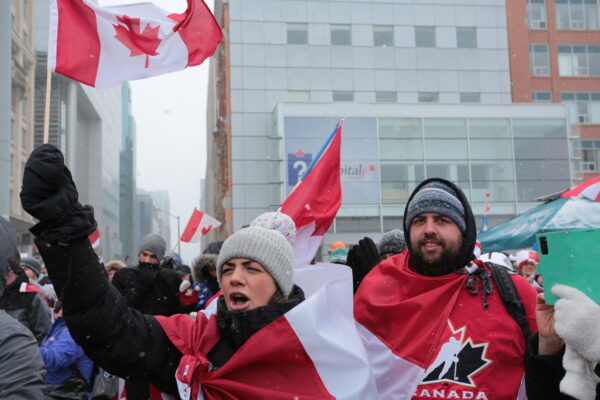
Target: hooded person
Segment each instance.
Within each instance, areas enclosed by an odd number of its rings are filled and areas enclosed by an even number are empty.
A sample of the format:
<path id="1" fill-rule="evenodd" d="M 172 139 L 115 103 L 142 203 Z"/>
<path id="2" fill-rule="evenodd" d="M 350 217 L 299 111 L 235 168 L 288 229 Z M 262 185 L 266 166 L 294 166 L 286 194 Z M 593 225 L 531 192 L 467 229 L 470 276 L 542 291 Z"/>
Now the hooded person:
<path id="1" fill-rule="evenodd" d="M 217 255 L 213 254 L 204 254 L 194 259 L 192 266 L 192 274 L 194 281 L 194 288 L 198 293 L 198 298 L 196 306 L 196 310 L 200 310 L 204 309 L 207 302 L 210 299 L 219 291 L 219 285 L 216 272 Z"/>
<path id="2" fill-rule="evenodd" d="M 507 312 L 488 267 L 473 257 L 476 235 L 475 221 L 469 204 L 463 192 L 451 182 L 433 177 L 418 185 L 409 198 L 404 215 L 404 234 L 407 244 L 407 251 L 383 261 L 370 271 L 362 281 L 355 296 L 354 314 L 372 362 L 380 399 L 462 398 L 515 399 L 524 388 L 522 384 L 525 370 L 526 338 L 519 326 Z M 536 332 L 535 315 L 535 292 L 522 277 L 510 275 L 525 306 L 529 328 Z M 502 384 L 498 385 L 498 376 L 502 376 Z"/>
<path id="3" fill-rule="evenodd" d="M 217 262 L 217 275 L 224 294 L 217 300 L 216 314 L 201 312 L 195 320 L 184 314 L 169 317 L 148 315 L 128 306 L 126 300 L 109 282 L 86 237 L 94 222 L 92 210 L 74 201 L 65 208 L 63 203 L 54 201 L 53 193 L 61 193 L 60 197 L 77 198 L 77 193 L 58 149 L 46 144 L 34 150 L 26 167 L 27 173 L 52 181 L 44 172 L 62 168 L 64 179 L 55 179 L 55 189 L 44 196 L 25 178 L 21 196 L 27 210 L 34 211 L 35 215 L 60 215 L 59 220 L 41 221 L 35 241 L 63 302 L 63 316 L 73 337 L 91 359 L 110 373 L 138 382 L 151 382 L 163 392 L 188 399 L 257 398 L 376 398 L 375 388 L 363 348 L 351 314 L 352 282 L 349 268 L 335 267 L 325 275 L 319 266 L 311 267 L 305 276 L 312 279 L 311 297 L 305 299 L 303 292 L 294 282 L 293 250 L 290 244 L 280 232 L 259 227 L 251 227 L 238 231 L 225 241 Z M 343 297 L 347 303 L 333 307 Z"/>
<path id="4" fill-rule="evenodd" d="M 0 309 L 0 360 L 0 392 L 3 398 L 10 399 L 39 399 L 44 398 L 43 389 L 44 385 L 45 369 L 40 356 L 37 343 L 32 333 L 25 326 Z M 10 269 L 19 269 L 19 257 L 17 233 L 10 223 L 0 216 L 0 296 L 3 296 Z"/>

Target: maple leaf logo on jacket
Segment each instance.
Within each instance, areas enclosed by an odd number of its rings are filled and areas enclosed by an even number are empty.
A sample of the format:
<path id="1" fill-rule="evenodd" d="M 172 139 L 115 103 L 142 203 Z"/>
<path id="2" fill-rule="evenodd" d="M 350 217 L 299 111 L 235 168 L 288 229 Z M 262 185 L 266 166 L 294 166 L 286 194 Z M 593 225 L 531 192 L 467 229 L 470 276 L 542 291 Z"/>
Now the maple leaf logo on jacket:
<path id="1" fill-rule="evenodd" d="M 155 56 L 159 54 L 156 50 L 162 41 L 158 36 L 160 24 L 153 28 L 147 23 L 142 33 L 141 31 L 141 22 L 140 18 L 131 18 L 126 15 L 121 16 L 117 16 L 117 20 L 124 25 L 113 25 L 116 32 L 115 38 L 130 50 L 130 57 L 142 55 L 146 55 L 145 66 L 146 70 L 149 66 L 149 56 Z"/>

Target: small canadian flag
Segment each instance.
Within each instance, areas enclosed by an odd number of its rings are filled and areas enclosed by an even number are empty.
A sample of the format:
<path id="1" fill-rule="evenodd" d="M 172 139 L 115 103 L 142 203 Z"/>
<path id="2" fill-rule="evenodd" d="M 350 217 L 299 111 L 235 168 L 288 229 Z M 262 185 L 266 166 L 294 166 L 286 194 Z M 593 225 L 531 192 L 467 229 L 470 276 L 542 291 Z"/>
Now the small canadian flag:
<path id="1" fill-rule="evenodd" d="M 200 211 L 195 208 L 191 217 L 181 237 L 181 242 L 189 242 L 194 243 L 199 241 L 200 237 L 205 235 L 212 229 L 220 226 L 222 222 L 220 222 L 213 217 Z"/>
<path id="2" fill-rule="evenodd" d="M 98 228 L 96 228 L 96 230 L 89 235 L 88 238 L 93 249 L 96 249 L 100 244 L 100 233 Z"/>

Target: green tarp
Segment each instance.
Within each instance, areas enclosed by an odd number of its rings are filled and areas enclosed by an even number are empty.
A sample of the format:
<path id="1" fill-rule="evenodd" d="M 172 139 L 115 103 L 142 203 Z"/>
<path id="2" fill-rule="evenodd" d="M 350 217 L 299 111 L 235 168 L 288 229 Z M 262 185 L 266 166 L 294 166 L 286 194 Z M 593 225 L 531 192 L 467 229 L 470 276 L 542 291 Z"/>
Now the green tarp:
<path id="1" fill-rule="evenodd" d="M 484 252 L 510 250 L 533 247 L 536 234 L 542 232 L 559 231 L 573 229 L 600 228 L 600 203 L 584 199 L 571 198 L 571 199 L 560 198 L 536 207 L 522 214 L 479 234 L 478 237 Z"/>

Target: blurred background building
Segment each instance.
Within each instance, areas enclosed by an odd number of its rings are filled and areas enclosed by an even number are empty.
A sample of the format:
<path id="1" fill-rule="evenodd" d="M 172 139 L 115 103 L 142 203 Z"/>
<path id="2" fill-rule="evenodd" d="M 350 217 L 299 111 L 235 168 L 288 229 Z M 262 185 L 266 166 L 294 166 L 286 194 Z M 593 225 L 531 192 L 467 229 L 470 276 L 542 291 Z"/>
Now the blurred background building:
<path id="1" fill-rule="evenodd" d="M 569 71 L 585 59 L 570 55 L 571 69 L 567 71 L 567 44 L 571 53 L 581 50 L 573 35 L 584 41 L 588 68 L 600 43 L 597 24 L 598 8 L 597 0 L 506 2 L 501 0 L 448 2 L 430 1 L 357 1 L 215 0 L 215 14 L 226 36 L 211 64 L 208 115 L 208 163 L 205 187 L 207 212 L 226 223 L 210 237 L 224 238 L 262 212 L 278 208 L 340 118 L 346 118 L 342 151 L 343 206 L 324 241 L 324 247 L 336 239 L 354 242 L 365 234 L 377 239 L 386 231 L 400 226 L 407 196 L 424 177 L 443 177 L 457 182 L 469 199 L 480 224 L 487 193 L 490 197 L 489 227 L 537 205 L 536 198 L 567 189 L 585 174 L 583 147 L 590 143 L 582 141 L 596 119 L 580 120 L 579 105 L 548 104 L 577 99 L 576 87 L 594 88 L 600 81 L 592 72 L 582 78 Z M 554 66 L 545 71 L 530 52 L 530 43 L 543 42 L 547 36 L 554 39 L 545 41 Z M 581 11 L 587 19 L 583 26 L 564 22 L 564 15 L 571 17 Z M 530 25 L 544 9 L 547 25 Z M 587 96 L 591 109 L 595 94 Z M 536 74 L 548 74 L 541 81 Z"/>

